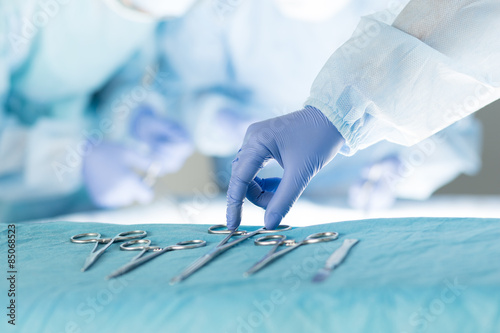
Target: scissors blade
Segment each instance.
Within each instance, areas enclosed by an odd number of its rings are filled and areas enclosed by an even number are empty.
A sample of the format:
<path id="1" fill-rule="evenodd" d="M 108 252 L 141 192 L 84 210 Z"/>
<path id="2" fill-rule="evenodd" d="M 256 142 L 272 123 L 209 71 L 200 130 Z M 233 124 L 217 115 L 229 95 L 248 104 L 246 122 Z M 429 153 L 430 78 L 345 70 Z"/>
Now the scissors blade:
<path id="1" fill-rule="evenodd" d="M 106 277 L 106 279 L 110 279 L 118 277 L 130 271 L 136 267 L 138 266 L 134 261 L 123 266 L 112 273 Z"/>
<path id="2" fill-rule="evenodd" d="M 253 266 L 246 272 L 244 274 L 245 277 L 249 277 L 248 276 L 253 274 L 260 270 L 278 258 L 295 249 L 300 246 L 301 246 L 301 242 L 291 246 L 278 252 L 268 255 L 258 262 Z"/>
<path id="3" fill-rule="evenodd" d="M 275 250 L 279 244 L 277 244 L 272 250 L 256 263 L 248 270 L 242 275 L 245 277 L 247 277 L 259 270 L 260 268 L 259 266 L 273 254 L 273 250 Z"/>
<path id="4" fill-rule="evenodd" d="M 104 252 L 114 241 L 114 237 L 103 247 L 99 250 L 95 251 L 99 243 L 96 243 L 95 247 L 94 248 L 90 254 L 86 259 L 84 265 L 80 271 L 84 272 L 94 264 L 97 260 Z"/>
<path id="5" fill-rule="evenodd" d="M 236 230 L 227 235 L 216 247 L 201 257 L 196 260 L 190 265 L 181 273 L 170 280 L 170 284 L 173 285 L 186 279 L 216 257 L 230 248 L 251 237 L 258 233 L 261 229 L 247 234 L 246 234 L 237 239 L 232 241 L 228 243 L 228 240 L 235 234 Z"/>
<path id="6" fill-rule="evenodd" d="M 212 253 L 206 254 L 198 259 L 189 266 L 181 273 L 170 280 L 170 284 L 173 285 L 186 279 L 197 271 L 220 254 L 224 251 L 213 251 Z"/>
<path id="7" fill-rule="evenodd" d="M 320 269 L 314 277 L 313 276 L 312 282 L 318 283 L 323 281 L 330 275 L 333 270 L 341 264 L 351 249 L 359 240 L 355 239 L 346 239 L 340 248 L 334 251 L 330 257 L 327 260 L 324 267 Z"/>
<path id="8" fill-rule="evenodd" d="M 130 271 L 147 262 L 164 253 L 169 250 L 169 248 L 165 248 L 160 251 L 158 251 L 143 257 L 135 260 L 133 258 L 132 261 L 118 269 L 114 272 L 107 276 L 106 279 L 109 279 L 117 277 L 122 275 Z"/>
<path id="9" fill-rule="evenodd" d="M 94 252 L 96 253 L 91 253 L 86 259 L 81 271 L 84 272 L 89 268 L 92 266 L 102 253 L 103 252 Z"/>
<path id="10" fill-rule="evenodd" d="M 243 274 L 244 277 L 248 277 L 263 268 L 270 261 L 266 260 L 270 258 L 268 257 L 261 260 L 255 264 L 248 270 Z"/>

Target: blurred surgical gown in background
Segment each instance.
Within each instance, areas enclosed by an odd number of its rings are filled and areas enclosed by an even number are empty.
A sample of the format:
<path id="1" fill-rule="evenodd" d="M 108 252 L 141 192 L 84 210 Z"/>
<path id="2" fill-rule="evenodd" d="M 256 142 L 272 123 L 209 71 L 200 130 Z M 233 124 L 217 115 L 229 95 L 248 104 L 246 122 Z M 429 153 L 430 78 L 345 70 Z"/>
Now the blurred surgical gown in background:
<path id="1" fill-rule="evenodd" d="M 158 81 L 154 60 L 156 56 L 155 37 L 156 21 L 144 15 L 138 19 L 122 16 L 100 0 L 62 2 L 26 0 L 13 2 L 2 1 L 0 13 L 0 138 L 0 220 L 7 222 L 52 216 L 75 211 L 150 201 L 152 195 L 134 170 L 147 170 L 159 151 L 166 149 L 160 138 L 156 140 L 141 136 L 141 125 L 153 122 L 157 126 L 182 132 L 175 123 L 148 117 L 146 113 L 136 113 L 141 102 Z M 183 151 L 179 155 L 189 155 L 191 151 L 189 140 L 182 138 L 178 141 Z M 131 123 L 138 117 L 139 126 L 132 130 Z M 171 135 L 164 129 L 163 137 Z M 127 194 L 120 197 L 120 191 Z"/>
<path id="2" fill-rule="evenodd" d="M 301 109 L 309 94 L 311 83 L 332 53 L 350 37 L 361 16 L 387 9 L 388 1 L 277 1 L 255 0 L 239 2 L 239 6 L 223 10 L 213 7 L 213 1 L 203 1 L 182 20 L 163 26 L 160 46 L 173 79 L 165 88 L 163 96 L 172 96 L 170 108 L 180 115 L 198 150 L 204 154 L 214 157 L 218 175 L 229 175 L 232 159 L 240 147 L 247 127 L 252 123 Z M 315 177 L 303 194 L 316 200 L 335 195 L 348 195 L 350 204 L 357 208 L 386 208 L 397 198 L 425 200 L 436 190 L 454 179 L 461 173 L 472 175 L 479 170 L 481 162 L 481 125 L 472 117 L 468 117 L 416 146 L 410 148 L 386 142 L 381 142 L 350 157 L 338 156 Z M 274 167 L 267 167 L 259 174 L 263 177 L 281 177 L 281 167 L 275 163 Z M 229 177 L 222 176 L 220 184 L 224 188 Z M 406 2 L 401 2 L 393 11 L 401 10 Z M 315 5 L 320 6 L 321 10 L 315 10 Z"/>
<path id="3" fill-rule="evenodd" d="M 0 3 L 0 220 L 6 222 L 47 217 L 88 209 L 119 207 L 153 201 L 153 191 L 144 179 L 152 169 L 158 177 L 179 170 L 194 150 L 214 158 L 214 167 L 224 174 L 230 173 L 230 161 L 240 147 L 247 127 L 251 123 L 301 109 L 314 79 L 333 51 L 349 38 L 361 16 L 385 9 L 387 1 L 346 0 L 333 2 L 315 1 L 258 0 L 229 2 L 205 0 L 199 1 L 182 17 L 163 20 L 120 10 L 102 0 L 75 1 L 48 6 L 42 1 L 27 0 Z M 397 198 L 426 199 L 436 190 L 462 173 L 473 174 L 480 168 L 481 128 L 474 118 L 468 117 L 419 145 L 408 148 L 385 142 L 379 143 L 350 157 L 339 156 L 318 174 L 304 194 L 318 200 L 332 195 L 349 196 L 353 207 L 387 207 Z M 276 165 L 265 170 L 267 176 L 280 176 L 281 169 Z M 390 180 L 380 177 L 381 173 L 393 175 Z M 221 180 L 221 190 L 227 185 Z M 369 197 L 363 194 L 369 188 Z"/>

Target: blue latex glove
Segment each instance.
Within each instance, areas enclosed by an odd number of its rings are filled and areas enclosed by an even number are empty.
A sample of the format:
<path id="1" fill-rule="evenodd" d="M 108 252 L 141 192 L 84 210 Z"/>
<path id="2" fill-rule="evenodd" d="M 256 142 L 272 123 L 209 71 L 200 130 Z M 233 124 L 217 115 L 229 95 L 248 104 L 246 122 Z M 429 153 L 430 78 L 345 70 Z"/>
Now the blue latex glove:
<path id="1" fill-rule="evenodd" d="M 87 190 L 92 200 L 98 207 L 107 208 L 112 208 L 129 205 L 135 202 L 144 203 L 150 202 L 153 198 L 153 191 L 143 181 L 141 177 L 133 169 L 146 171 L 151 162 L 150 158 L 141 154 L 136 151 L 115 143 L 105 143 L 95 146 L 92 152 L 86 156 L 83 165 L 83 175 Z"/>
<path id="2" fill-rule="evenodd" d="M 136 149 L 127 147 L 116 143 L 103 143 L 95 147 L 92 153 L 87 156 L 84 162 L 84 179 L 89 193 L 94 203 L 99 207 L 110 208 L 129 205 L 135 202 L 147 203 L 153 200 L 153 193 L 151 187 L 157 176 L 175 172 L 181 168 L 185 161 L 193 153 L 193 147 L 187 133 L 181 126 L 174 122 L 157 115 L 146 106 L 137 111 L 132 121 L 131 133 L 133 137 L 144 144 L 148 148 L 146 152 L 140 152 Z M 147 173 L 146 177 L 139 176 L 136 171 Z"/>
<path id="3" fill-rule="evenodd" d="M 227 209 L 226 216 L 228 229 L 235 230 L 241 222 L 242 206 L 245 196 L 254 204 L 266 210 L 265 217 L 265 227 L 269 229 L 275 229 L 307 186 L 310 181 L 324 165 L 330 162 L 344 144 L 344 139 L 330 121 L 325 117 L 321 111 L 311 107 L 283 116 L 252 124 L 248 129 L 242 146 L 235 159 L 232 166 L 232 173 L 227 194 Z M 257 172 L 271 159 L 275 159 L 284 170 L 283 178 L 256 179 Z"/>
<path id="4" fill-rule="evenodd" d="M 348 200 L 351 207 L 366 211 L 379 210 L 388 208 L 392 206 L 396 199 L 396 184 L 400 177 L 397 171 L 402 162 L 395 155 L 373 164 L 363 170 L 362 177 L 360 181 L 352 185 L 349 191 L 349 196 Z"/>
<path id="5" fill-rule="evenodd" d="M 137 111 L 135 116 L 132 121 L 131 133 L 133 137 L 147 145 L 154 163 L 159 165 L 160 175 L 177 172 L 182 166 L 186 160 L 193 152 L 193 145 L 189 135 L 185 129 L 180 125 L 173 121 L 157 115 L 149 108 L 144 106 Z"/>

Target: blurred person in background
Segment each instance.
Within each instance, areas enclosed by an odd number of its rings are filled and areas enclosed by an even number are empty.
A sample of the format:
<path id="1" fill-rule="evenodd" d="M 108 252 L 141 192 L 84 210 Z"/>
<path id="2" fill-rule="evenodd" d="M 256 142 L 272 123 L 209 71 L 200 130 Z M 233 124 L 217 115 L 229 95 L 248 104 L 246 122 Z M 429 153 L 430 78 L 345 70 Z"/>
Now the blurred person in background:
<path id="1" fill-rule="evenodd" d="M 292 112 L 301 108 L 308 96 L 312 82 L 332 53 L 348 40 L 362 16 L 387 9 L 388 2 L 384 0 L 374 1 L 361 0 L 325 1 L 256 0 L 227 3 L 206 0 L 202 2 L 184 18 L 164 26 L 160 32 L 160 48 L 171 75 L 165 82 L 163 95 L 167 100 L 163 103 L 180 115 L 198 150 L 208 156 L 212 156 L 221 179 L 221 188 L 227 188 L 232 160 L 240 148 L 248 126 L 253 123 Z M 332 197 L 347 197 L 351 207 L 368 210 L 388 208 L 399 198 L 423 200 L 462 173 L 472 175 L 480 169 L 481 129 L 479 122 L 469 116 L 419 145 L 408 147 L 386 141 L 380 142 L 351 156 L 337 156 L 334 163 L 327 165 L 311 182 L 303 194 L 311 199 L 325 201 Z M 280 177 L 283 171 L 276 161 L 271 161 L 259 174 L 259 178 Z M 394 13 L 400 12 L 408 1 L 404 1 L 389 9 Z"/>
<path id="2" fill-rule="evenodd" d="M 195 1 L 171 1 L 150 12 L 151 1 L 134 1 L 123 3 L 116 0 L 65 1 L 59 0 L 40 1 L 27 0 L 23 1 L 1 1 L 0 6 L 0 151 L 0 221 L 7 222 L 47 217 L 97 207 L 116 207 L 136 202 L 149 202 L 153 194 L 138 173 L 145 172 L 154 164 L 163 173 L 177 171 L 192 151 L 190 140 L 184 130 L 175 122 L 160 114 L 138 109 L 140 105 L 162 77 L 157 75 L 155 33 L 158 19 L 176 17 L 187 11 Z"/>

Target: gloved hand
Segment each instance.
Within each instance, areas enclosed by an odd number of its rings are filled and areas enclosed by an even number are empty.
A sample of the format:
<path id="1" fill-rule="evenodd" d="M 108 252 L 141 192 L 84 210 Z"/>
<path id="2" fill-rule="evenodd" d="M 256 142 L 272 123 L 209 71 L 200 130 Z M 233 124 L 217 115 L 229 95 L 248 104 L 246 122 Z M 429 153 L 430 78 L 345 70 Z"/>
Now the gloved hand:
<path id="1" fill-rule="evenodd" d="M 324 165 L 330 162 L 344 144 L 344 139 L 330 121 L 317 109 L 307 106 L 305 109 L 283 116 L 252 124 L 248 129 L 242 146 L 235 159 L 232 166 L 232 173 L 227 194 L 227 209 L 226 216 L 228 229 L 233 230 L 237 228 L 241 221 L 242 206 L 245 196 L 254 204 L 266 210 L 264 222 L 267 229 L 275 229 L 304 190 L 310 181 Z M 257 172 L 271 159 L 275 159 L 284 170 L 283 178 L 256 179 Z"/>
<path id="2" fill-rule="evenodd" d="M 386 209 L 392 206 L 396 199 L 396 190 L 395 185 L 400 176 L 397 171 L 401 164 L 400 159 L 395 156 L 391 156 L 375 163 L 364 169 L 360 181 L 352 185 L 349 191 L 349 196 L 348 201 L 351 207 L 366 211 Z"/>
<path id="3" fill-rule="evenodd" d="M 131 133 L 133 137 L 147 145 L 154 163 L 160 166 L 160 175 L 177 172 L 182 166 L 186 160 L 193 152 L 193 145 L 187 132 L 183 127 L 175 122 L 155 114 L 151 109 L 146 106 L 142 106 L 136 113 L 131 123 Z"/>
<path id="4" fill-rule="evenodd" d="M 103 142 L 93 148 L 92 152 L 88 154 L 84 160 L 83 167 L 83 175 L 87 190 L 92 200 L 98 207 L 107 208 L 112 208 L 129 205 L 135 202 L 144 203 L 150 202 L 153 198 L 153 191 L 146 185 L 138 174 L 134 172 L 134 169 L 143 170 L 147 170 L 151 162 L 149 157 L 141 155 L 136 151 L 125 147 L 116 143 Z"/>

